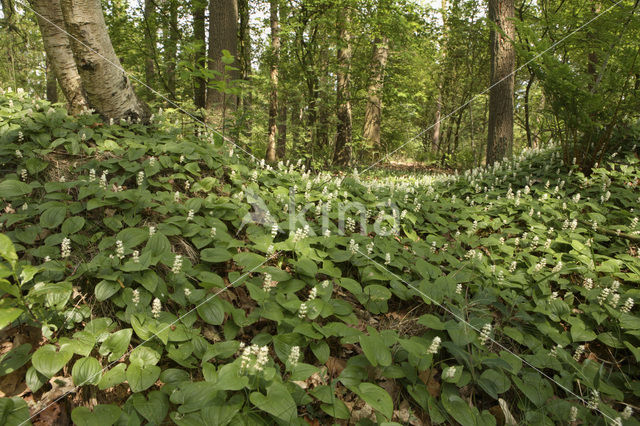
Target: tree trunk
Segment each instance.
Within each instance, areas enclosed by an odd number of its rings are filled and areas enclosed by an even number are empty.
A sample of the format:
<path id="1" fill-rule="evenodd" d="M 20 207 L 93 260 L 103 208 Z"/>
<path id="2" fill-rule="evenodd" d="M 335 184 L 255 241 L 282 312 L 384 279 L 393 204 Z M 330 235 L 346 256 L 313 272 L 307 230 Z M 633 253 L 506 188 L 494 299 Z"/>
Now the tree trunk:
<path id="1" fill-rule="evenodd" d="M 252 124 L 250 116 L 250 110 L 252 102 L 252 92 L 248 88 L 251 72 L 251 51 L 250 24 L 250 9 L 248 0 L 238 0 L 238 7 L 240 27 L 239 28 L 239 56 L 241 76 L 242 80 L 246 83 L 246 90 L 243 90 L 241 97 L 238 102 L 238 107 L 241 108 L 242 119 L 240 131 L 243 131 L 246 136 L 250 138 Z"/>
<path id="2" fill-rule="evenodd" d="M 280 103 L 280 107 L 278 121 L 277 129 L 278 133 L 277 150 L 276 154 L 278 159 L 284 159 L 286 153 L 287 131 L 287 106 L 285 100 L 281 99 Z"/>
<path id="3" fill-rule="evenodd" d="M 176 97 L 176 74 L 177 52 L 177 46 L 179 37 L 178 20 L 178 5 L 177 0 L 169 0 L 169 9 L 168 36 L 165 42 L 165 55 L 167 87 L 169 92 L 169 98 L 175 101 Z"/>
<path id="4" fill-rule="evenodd" d="M 373 53 L 371 63 L 371 73 L 370 82 L 368 88 L 368 101 L 366 107 L 364 121 L 363 137 L 368 148 L 373 152 L 375 158 L 381 151 L 381 131 L 382 109 L 382 93 L 384 81 L 384 73 L 388 57 L 388 38 L 384 37 L 374 39 Z"/>
<path id="5" fill-rule="evenodd" d="M 143 16 L 145 28 L 145 35 L 147 54 L 145 61 L 145 82 L 148 87 L 146 92 L 149 97 L 153 97 L 153 93 L 151 90 L 154 86 L 155 71 L 154 66 L 154 60 L 156 52 L 156 38 L 154 18 L 154 0 L 145 0 L 144 7 L 144 12 Z"/>
<path id="6" fill-rule="evenodd" d="M 218 85 L 224 87 L 228 86 L 229 80 L 234 80 L 238 78 L 237 72 L 225 72 L 225 65 L 222 59 L 222 51 L 227 50 L 235 58 L 237 54 L 238 36 L 237 31 L 238 9 L 236 0 L 209 0 L 209 30 L 208 69 L 219 74 L 214 78 L 210 79 L 210 84 Z M 212 112 L 214 121 L 222 122 L 228 108 L 235 109 L 236 103 L 236 97 L 226 93 L 218 88 L 208 87 L 207 92 L 206 108 Z M 237 67 L 237 63 L 231 65 Z"/>
<path id="7" fill-rule="evenodd" d="M 127 75 L 122 68 L 119 58 L 115 54 L 106 26 L 100 0 L 61 0 L 61 6 L 67 30 L 72 36 L 71 45 L 78 71 L 82 80 L 82 84 L 86 91 L 90 106 L 105 118 L 141 120 L 146 121 L 150 115 L 148 107 L 139 100 Z"/>
<path id="8" fill-rule="evenodd" d="M 206 0 L 193 0 L 193 18 L 194 40 L 197 44 L 197 47 L 195 51 L 194 58 L 196 69 L 199 70 L 204 66 L 204 59 L 206 55 L 205 19 Z M 197 76 L 194 79 L 194 104 L 196 108 L 201 109 L 206 107 L 206 82 L 204 78 Z"/>
<path id="9" fill-rule="evenodd" d="M 515 51 L 512 41 L 515 35 L 515 27 L 513 19 L 515 14 L 514 0 L 489 0 L 489 21 L 497 27 L 490 30 L 491 71 L 489 101 L 489 123 L 487 145 L 487 166 L 512 154 L 513 145 L 513 105 L 514 85 Z"/>
<path id="10" fill-rule="evenodd" d="M 530 90 L 535 78 L 535 74 L 531 71 L 530 77 L 527 83 L 525 91 L 524 101 L 525 123 L 525 127 L 527 139 L 527 144 L 529 148 L 532 148 L 532 137 L 530 123 Z"/>
<path id="11" fill-rule="evenodd" d="M 270 96 L 269 107 L 268 130 L 268 142 L 266 154 L 266 161 L 273 162 L 277 161 L 276 142 L 278 103 L 278 65 L 280 50 L 279 21 L 278 20 L 278 0 L 270 0 L 270 11 L 271 43 L 270 74 Z"/>
<path id="12" fill-rule="evenodd" d="M 290 121 L 291 125 L 291 138 L 292 142 L 291 146 L 291 150 L 294 154 L 300 143 L 300 129 L 302 124 L 303 110 L 300 106 L 298 100 L 296 100 L 292 103 L 291 110 L 291 117 Z"/>
<path id="13" fill-rule="evenodd" d="M 42 36 L 47 57 L 51 62 L 51 66 L 64 95 L 67 100 L 69 109 L 72 114 L 76 114 L 88 108 L 89 104 L 72 52 L 69 38 L 64 31 L 65 25 L 59 0 L 32 0 L 31 4 L 36 14 L 38 23 Z"/>
<path id="14" fill-rule="evenodd" d="M 350 163 L 352 154 L 351 150 L 352 134 L 352 113 L 350 101 L 350 73 L 351 57 L 352 53 L 350 41 L 350 34 L 347 27 L 349 20 L 347 11 L 339 8 L 338 13 L 337 26 L 339 37 L 339 44 L 337 52 L 338 70 L 336 74 L 337 78 L 336 99 L 337 97 L 337 118 L 338 122 L 335 147 L 333 161 L 336 165 L 345 166 Z"/>
<path id="15" fill-rule="evenodd" d="M 49 102 L 53 103 L 57 103 L 58 101 L 57 81 L 51 65 L 51 61 L 47 55 L 46 60 L 46 98 Z"/>
<path id="16" fill-rule="evenodd" d="M 440 70 L 438 80 L 438 97 L 436 103 L 435 121 L 433 126 L 432 149 L 435 152 L 439 151 L 441 130 L 441 120 L 443 97 L 443 72 L 442 68 L 444 65 L 447 28 L 446 22 L 447 0 L 442 0 L 441 5 L 441 14 L 443 25 L 443 36 L 442 43 L 440 47 Z"/>

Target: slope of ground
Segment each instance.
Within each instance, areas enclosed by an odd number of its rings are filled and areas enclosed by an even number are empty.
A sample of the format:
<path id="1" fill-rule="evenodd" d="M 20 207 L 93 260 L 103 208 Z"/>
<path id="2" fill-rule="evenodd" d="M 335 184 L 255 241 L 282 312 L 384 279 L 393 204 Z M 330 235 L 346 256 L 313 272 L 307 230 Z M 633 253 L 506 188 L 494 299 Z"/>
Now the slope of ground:
<path id="1" fill-rule="evenodd" d="M 638 222 L 640 165 L 634 146 L 588 176 L 562 166 L 556 148 L 532 152 L 488 170 L 457 175 L 353 176 L 339 179 L 327 174 L 311 175 L 298 165 L 267 166 L 242 159 L 219 139 L 181 135 L 159 116 L 150 127 L 124 123 L 103 126 L 96 116 L 68 117 L 64 111 L 14 93 L 0 94 L 0 232 L 0 326 L 2 337 L 0 368 L 0 424 L 19 424 L 29 419 L 37 425 L 72 420 L 77 424 L 329 424 L 475 424 L 637 423 L 632 414 L 640 398 L 640 320 L 633 303 L 640 298 L 640 226 Z"/>

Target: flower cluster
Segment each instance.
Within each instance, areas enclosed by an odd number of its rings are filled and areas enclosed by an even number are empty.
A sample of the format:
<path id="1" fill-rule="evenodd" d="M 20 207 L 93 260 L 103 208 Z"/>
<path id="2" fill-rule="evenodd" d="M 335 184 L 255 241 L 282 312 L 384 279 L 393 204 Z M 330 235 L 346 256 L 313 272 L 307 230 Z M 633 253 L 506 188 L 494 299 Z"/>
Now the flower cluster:
<path id="1" fill-rule="evenodd" d="M 294 367 L 298 364 L 300 357 L 300 347 L 298 346 L 293 346 L 289 355 L 288 359 L 288 363 L 293 367 Z"/>
<path id="2" fill-rule="evenodd" d="M 482 345 L 486 345 L 490 338 L 492 327 L 491 323 L 486 323 L 481 330 L 479 340 L 480 338 L 480 342 Z"/>
<path id="3" fill-rule="evenodd" d="M 172 267 L 172 271 L 175 275 L 176 274 L 180 273 L 182 266 L 183 261 L 182 259 L 182 255 L 176 255 Z"/>
<path id="4" fill-rule="evenodd" d="M 154 298 L 153 302 L 152 303 L 152 308 L 151 313 L 152 311 L 152 316 L 157 319 L 159 316 L 162 309 L 162 305 L 160 300 L 158 298 Z"/>
<path id="5" fill-rule="evenodd" d="M 62 242 L 61 245 L 61 257 L 65 258 L 70 256 L 71 252 L 71 241 L 70 239 L 65 237 Z"/>
<path id="6" fill-rule="evenodd" d="M 307 301 L 302 303 L 299 308 L 298 314 L 299 318 L 303 319 L 307 314 L 308 310 L 308 306 L 307 303 L 313 300 L 317 297 L 317 289 L 318 288 L 314 287 L 310 290 Z"/>
<path id="7" fill-rule="evenodd" d="M 133 304 L 137 306 L 140 301 L 140 294 L 138 289 L 134 289 L 136 290 L 133 290 L 132 299 Z"/>
<path id="8" fill-rule="evenodd" d="M 431 354 L 433 355 L 437 354 L 438 351 L 440 346 L 441 341 L 441 337 L 435 336 L 431 344 L 427 351 L 427 354 Z"/>
<path id="9" fill-rule="evenodd" d="M 124 248 L 123 243 L 121 240 L 117 240 L 115 244 L 116 244 L 116 255 L 119 259 L 123 259 L 125 257 L 124 254 Z"/>
<path id="10" fill-rule="evenodd" d="M 586 347 L 585 345 L 579 345 L 576 349 L 574 353 L 573 358 L 576 362 L 579 362 L 581 358 L 585 351 Z"/>
<path id="11" fill-rule="evenodd" d="M 259 346 L 254 344 L 250 346 L 245 347 L 241 356 L 241 362 L 240 369 L 243 371 L 248 371 L 259 372 L 263 371 L 264 367 L 268 361 L 268 351 L 269 351 L 267 346 Z"/>
<path id="12" fill-rule="evenodd" d="M 138 186 L 142 186 L 142 185 L 144 182 L 145 175 L 143 170 L 139 171 L 137 177 L 136 182 Z"/>
<path id="13" fill-rule="evenodd" d="M 132 254 L 132 261 L 135 263 L 139 263 L 139 252 L 138 250 L 134 250 Z"/>
<path id="14" fill-rule="evenodd" d="M 633 301 L 635 300 L 630 297 L 626 299 L 624 304 L 623 305 L 620 309 L 622 313 L 629 313 L 633 308 L 635 302 Z"/>
<path id="15" fill-rule="evenodd" d="M 309 225 L 307 224 L 302 228 L 297 228 L 293 237 L 293 242 L 295 243 L 304 239 L 308 236 L 310 229 Z"/>
<path id="16" fill-rule="evenodd" d="M 271 274 L 267 273 L 264 276 L 263 286 L 263 290 L 268 293 L 272 288 L 276 287 L 278 283 L 277 282 L 272 280 L 272 278 Z"/>
<path id="17" fill-rule="evenodd" d="M 349 243 L 349 248 L 350 252 L 354 254 L 358 252 L 359 250 L 359 244 L 356 243 L 354 239 L 351 239 Z"/>

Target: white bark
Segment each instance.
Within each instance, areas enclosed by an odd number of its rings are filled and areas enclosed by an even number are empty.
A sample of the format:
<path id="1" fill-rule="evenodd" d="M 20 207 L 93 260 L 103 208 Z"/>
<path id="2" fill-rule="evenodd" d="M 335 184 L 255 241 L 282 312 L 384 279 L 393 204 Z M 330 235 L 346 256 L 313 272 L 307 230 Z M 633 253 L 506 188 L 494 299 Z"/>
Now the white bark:
<path id="1" fill-rule="evenodd" d="M 100 0 L 60 0 L 67 31 L 71 34 L 71 45 L 78 71 L 82 80 L 91 107 L 106 118 L 141 120 L 146 121 L 149 115 L 149 111 L 147 107 L 136 95 L 129 79 L 124 71 L 114 50 L 108 33 L 101 6 Z"/>
<path id="2" fill-rule="evenodd" d="M 45 50 L 56 78 L 67 100 L 70 112 L 76 114 L 88 108 L 88 101 L 76 65 L 68 36 L 65 32 L 65 25 L 59 0 L 32 0 L 31 5 L 36 13 L 38 23 L 42 36 Z"/>

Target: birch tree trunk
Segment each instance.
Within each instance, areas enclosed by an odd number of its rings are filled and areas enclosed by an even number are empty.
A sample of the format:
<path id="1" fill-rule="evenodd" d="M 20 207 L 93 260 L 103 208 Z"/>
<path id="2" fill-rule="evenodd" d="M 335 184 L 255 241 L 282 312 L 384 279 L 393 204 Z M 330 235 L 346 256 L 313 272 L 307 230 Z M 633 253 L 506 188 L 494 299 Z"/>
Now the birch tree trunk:
<path id="1" fill-rule="evenodd" d="M 69 37 L 74 57 L 90 106 L 103 116 L 110 119 L 129 119 L 146 121 L 149 116 L 149 109 L 136 95 L 127 74 L 124 72 L 112 45 L 105 22 L 100 0 L 61 0 L 61 7 L 67 31 L 74 37 Z"/>
<path id="2" fill-rule="evenodd" d="M 515 51 L 512 41 L 515 35 L 514 17 L 515 13 L 514 0 L 489 0 L 489 21 L 497 27 L 492 29 L 490 33 L 491 66 L 489 100 L 489 115 L 487 147 L 487 166 L 512 154 L 513 142 L 513 111 Z"/>
<path id="3" fill-rule="evenodd" d="M 337 77 L 337 90 L 336 94 L 337 102 L 337 117 L 338 121 L 335 147 L 333 161 L 337 165 L 345 166 L 350 163 L 352 155 L 351 149 L 352 133 L 352 111 L 350 101 L 350 69 L 352 52 L 350 41 L 350 34 L 347 27 L 349 20 L 345 14 L 349 12 L 339 10 L 337 26 L 339 37 L 339 45 L 337 53 L 338 66 Z"/>
<path id="4" fill-rule="evenodd" d="M 67 101 L 70 114 L 76 114 L 88 108 L 89 104 L 72 52 L 69 38 L 65 31 L 65 24 L 59 0 L 31 0 L 31 5 L 36 13 L 37 20 L 41 33 L 46 54 L 51 63 L 51 67 Z"/>
<path id="5" fill-rule="evenodd" d="M 271 47 L 270 82 L 270 96 L 269 107 L 268 130 L 268 142 L 266 154 L 266 161 L 273 162 L 277 161 L 276 144 L 277 120 L 278 110 L 278 65 L 280 50 L 279 21 L 278 20 L 278 0 L 270 0 L 270 15 L 271 37 Z"/>
<path id="6" fill-rule="evenodd" d="M 382 109 L 382 93 L 384 81 L 384 73 L 388 56 L 388 39 L 385 36 L 381 39 L 377 38 L 374 40 L 373 53 L 371 64 L 371 76 L 368 88 L 368 100 L 365 111 L 363 136 L 366 144 L 376 157 L 381 151 L 381 131 Z"/>

